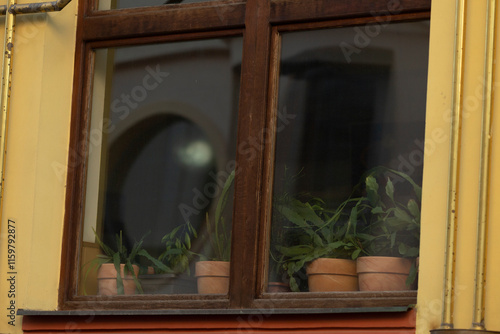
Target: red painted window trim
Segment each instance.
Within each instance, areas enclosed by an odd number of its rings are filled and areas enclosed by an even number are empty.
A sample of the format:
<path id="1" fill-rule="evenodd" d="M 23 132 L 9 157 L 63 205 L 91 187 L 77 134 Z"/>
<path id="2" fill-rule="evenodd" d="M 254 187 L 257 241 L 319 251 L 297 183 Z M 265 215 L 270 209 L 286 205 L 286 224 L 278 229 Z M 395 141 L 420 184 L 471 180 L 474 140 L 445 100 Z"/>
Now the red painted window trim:
<path id="1" fill-rule="evenodd" d="M 257 314 L 247 315 L 181 315 L 161 316 L 153 315 L 131 316 L 38 316 L 30 315 L 23 318 L 23 329 L 25 333 L 39 334 L 54 333 L 90 333 L 95 334 L 115 332 L 124 333 L 140 333 L 144 334 L 155 333 L 229 333 L 233 334 L 252 333 L 266 334 L 277 333 L 299 333 L 303 334 L 316 333 L 354 334 L 383 333 L 406 334 L 415 333 L 416 313 L 414 309 L 407 312 L 389 313 L 372 313 L 288 315 Z"/>

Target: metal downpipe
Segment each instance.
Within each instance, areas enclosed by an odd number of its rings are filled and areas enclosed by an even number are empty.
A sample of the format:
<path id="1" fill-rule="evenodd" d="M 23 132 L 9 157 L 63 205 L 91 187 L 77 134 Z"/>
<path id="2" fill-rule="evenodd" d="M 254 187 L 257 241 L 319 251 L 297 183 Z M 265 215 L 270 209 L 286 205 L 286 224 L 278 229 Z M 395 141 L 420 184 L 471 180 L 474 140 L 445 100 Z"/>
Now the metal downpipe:
<path id="1" fill-rule="evenodd" d="M 449 186 L 447 212 L 447 228 L 444 283 L 443 310 L 441 325 L 440 329 L 453 329 L 453 323 L 454 291 L 455 267 L 455 260 L 457 220 L 458 185 L 459 171 L 460 145 L 461 114 L 463 83 L 463 61 L 465 33 L 465 12 L 466 0 L 456 0 L 455 23 L 455 34 L 454 61 L 453 68 L 454 72 L 453 77 L 452 106 L 451 137 L 449 168 Z"/>
<path id="2" fill-rule="evenodd" d="M 479 191 L 478 207 L 477 234 L 477 245 L 474 302 L 472 329 L 486 331 L 484 320 L 485 310 L 485 283 L 486 261 L 487 241 L 486 237 L 487 227 L 488 201 L 489 177 L 491 135 L 492 103 L 493 98 L 492 94 L 494 61 L 496 0 L 489 0 L 487 4 L 485 56 L 486 57 L 484 70 L 485 80 L 483 95 L 482 120 L 482 130 L 480 164 Z"/>
<path id="3" fill-rule="evenodd" d="M 11 87 L 12 75 L 12 65 L 14 44 L 15 14 L 8 13 L 6 17 L 5 34 L 5 42 L 3 64 L 1 106 L 2 117 L 0 131 L 0 209 L 0 218 L 3 207 L 3 200 L 5 180 L 5 165 L 7 150 L 7 131 L 8 117 L 10 106 Z M 15 5 L 15 0 L 9 0 L 8 5 L 10 6 Z"/>

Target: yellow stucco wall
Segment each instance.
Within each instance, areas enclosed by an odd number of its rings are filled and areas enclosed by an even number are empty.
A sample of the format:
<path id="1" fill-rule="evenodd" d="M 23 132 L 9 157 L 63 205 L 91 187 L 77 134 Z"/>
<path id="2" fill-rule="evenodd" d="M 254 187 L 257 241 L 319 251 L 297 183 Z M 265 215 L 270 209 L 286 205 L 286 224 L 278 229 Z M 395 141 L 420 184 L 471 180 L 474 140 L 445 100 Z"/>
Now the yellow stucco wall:
<path id="1" fill-rule="evenodd" d="M 0 333 L 21 333 L 21 317 L 16 317 L 15 326 L 9 325 L 5 312 L 11 301 L 15 301 L 16 308 L 55 310 L 57 306 L 65 191 L 65 173 L 53 168 L 60 165 L 66 166 L 72 93 L 77 0 L 73 0 L 63 11 L 54 13 L 18 15 L 15 34 L 11 107 L 10 111 L 4 200 L 3 205 L 0 268 L 0 290 L 1 310 Z M 15 297 L 7 298 L 10 287 L 6 275 L 6 242 L 7 218 L 16 222 L 16 280 Z M 3 46 L 4 34 L 0 33 L 0 38 Z"/>
<path id="2" fill-rule="evenodd" d="M 17 20 L 13 70 L 12 101 L 9 123 L 8 149 L 1 233 L 0 282 L 1 310 L 0 333 L 20 333 L 21 317 L 16 317 L 15 327 L 9 325 L 4 314 L 11 300 L 15 300 L 16 308 L 55 310 L 57 306 L 65 189 L 65 177 L 71 105 L 77 0 L 73 0 L 63 11 L 55 13 L 19 16 Z M 434 0 L 432 8 L 426 139 L 422 225 L 421 265 L 419 283 L 417 333 L 425 333 L 440 325 L 441 318 L 444 253 L 450 130 L 449 114 L 451 102 L 453 68 L 455 0 Z M 455 328 L 470 328 L 472 319 L 477 209 L 479 156 L 481 125 L 482 88 L 484 84 L 484 42 L 486 1 L 476 0 L 468 3 L 464 81 L 464 111 L 460 167 L 460 192 L 458 214 L 457 265 L 455 311 Z M 490 222 L 500 220 L 500 206 L 494 203 L 500 197 L 500 140 L 493 135 L 490 192 Z M 16 228 L 16 298 L 5 298 L 8 294 L 6 246 L 7 219 L 14 219 Z M 487 282 L 493 282 L 500 272 L 495 255 L 500 252 L 500 225 L 490 224 L 489 238 Z M 500 288 L 487 283 L 486 327 L 491 330 L 500 330 L 499 306 Z M 494 117 L 494 132 L 500 126 L 498 117 Z M 498 102 L 493 105 L 498 112 Z M 499 69 L 495 78 L 500 78 Z M 3 45 L 3 33 L 0 39 Z"/>
<path id="3" fill-rule="evenodd" d="M 452 105 L 451 96 L 453 88 L 453 61 L 454 43 L 455 1 L 450 0 L 433 1 L 432 10 L 427 115 L 426 140 L 427 147 L 424 171 L 422 226 L 421 265 L 419 283 L 417 333 L 429 333 L 430 329 L 438 328 L 441 323 L 444 273 L 447 207 L 446 203 L 448 182 L 450 123 L 448 116 Z M 486 1 L 469 1 L 466 7 L 466 27 L 464 59 L 462 121 L 459 169 L 458 224 L 456 258 L 456 273 L 454 303 L 454 329 L 471 329 L 473 318 L 474 288 L 479 184 L 479 170 L 481 139 L 481 120 L 483 101 L 485 55 Z M 499 266 L 493 263 L 498 262 L 500 230 L 494 223 L 499 217 L 499 210 L 494 200 L 499 198 L 498 188 L 500 143 L 494 135 L 499 123 L 498 117 L 493 117 L 492 155 L 489 205 L 490 203 L 489 228 L 488 263 L 486 281 L 486 312 L 485 323 L 488 330 L 500 330 L 499 305 L 497 300 L 500 296 L 500 288 L 491 283 L 498 280 Z M 433 135 L 442 133 L 445 140 L 435 140 Z M 498 102 L 493 109 L 498 112 Z"/>
<path id="4" fill-rule="evenodd" d="M 431 27 L 428 86 L 426 119 L 426 144 L 424 166 L 421 239 L 426 238 L 426 242 L 421 242 L 420 257 L 419 292 L 417 307 L 417 324 L 420 333 L 428 333 L 428 328 L 436 328 L 440 322 L 442 287 L 439 283 L 443 281 L 444 250 L 446 213 L 447 181 L 448 175 L 447 166 L 449 153 L 450 129 L 450 122 L 444 115 L 451 110 L 451 100 L 453 68 L 454 12 L 450 7 L 455 1 L 434 1 L 431 13 Z"/>

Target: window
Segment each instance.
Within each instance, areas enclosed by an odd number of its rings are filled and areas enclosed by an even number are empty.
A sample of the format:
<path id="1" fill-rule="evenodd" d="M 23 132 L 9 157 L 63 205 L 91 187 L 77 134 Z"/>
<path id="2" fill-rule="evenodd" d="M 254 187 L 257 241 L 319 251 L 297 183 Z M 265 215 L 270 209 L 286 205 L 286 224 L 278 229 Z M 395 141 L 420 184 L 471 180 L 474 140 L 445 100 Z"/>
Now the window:
<path id="1" fill-rule="evenodd" d="M 80 2 L 70 156 L 62 281 L 61 308 L 127 309 L 167 309 L 296 308 L 323 309 L 337 308 L 405 306 L 416 302 L 416 291 L 349 291 L 319 292 L 307 284 L 306 261 L 297 260 L 297 246 L 311 246 L 299 223 L 314 224 L 315 218 L 327 223 L 338 212 L 340 229 L 356 221 L 364 244 L 343 257 L 367 256 L 370 248 L 381 247 L 379 242 L 369 246 L 367 218 L 360 215 L 368 204 L 358 200 L 365 193 L 353 191 L 367 171 L 386 166 L 378 181 L 382 190 L 389 182 L 402 196 L 405 206 L 421 182 L 423 132 L 425 105 L 430 1 L 328 1 L 250 0 L 236 1 L 146 3 L 147 7 L 136 8 L 125 1 L 109 3 Z M 127 269 L 111 281 L 122 295 L 110 296 L 106 288 L 97 288 L 96 272 L 89 269 L 101 251 L 100 244 L 124 246 L 129 253 L 139 241 L 142 249 L 137 255 L 145 277 L 130 279 L 130 291 L 126 277 Z M 222 290 L 198 286 L 206 277 L 220 274 L 200 274 L 205 259 L 230 260 Z M 288 282 L 291 274 L 293 292 L 276 293 L 267 284 L 276 279 Z M 167 288 L 145 282 L 153 271 L 166 273 Z M 397 250 L 410 254 L 419 244 L 407 242 Z M 409 219 L 416 218 L 418 208 L 408 204 Z M 402 212 L 373 204 L 387 215 Z M 404 233 L 398 231 L 388 242 L 395 244 Z"/>
<path id="2" fill-rule="evenodd" d="M 130 250 L 136 240 L 143 238 L 143 247 L 153 258 L 159 258 L 175 272 L 190 272 L 188 262 L 195 255 L 190 252 L 205 253 L 203 244 L 206 214 L 212 219 L 222 187 L 234 168 L 236 149 L 237 103 L 239 88 L 239 69 L 241 65 L 241 37 L 234 37 L 125 47 L 96 49 L 95 54 L 87 180 L 83 230 L 84 254 L 96 247 L 94 232 L 101 236 L 102 243 L 115 246 L 115 236 L 122 234 L 123 245 Z M 96 282 L 91 263 L 82 270 L 81 293 L 95 294 L 95 286 L 85 286 Z M 232 207 L 232 191 L 222 217 L 230 227 Z M 185 254 L 168 254 L 167 246 L 179 250 L 175 244 L 177 240 L 184 248 Z M 158 267 L 151 263 L 158 274 L 171 275 L 166 268 Z M 206 250 L 207 256 L 212 256 L 211 250 Z M 229 246 L 225 258 L 229 260 Z M 92 259 L 83 258 L 84 264 Z M 173 237 L 162 239 L 166 234 Z M 169 234 L 177 228 L 177 233 Z M 201 234 L 198 239 L 196 231 Z"/>

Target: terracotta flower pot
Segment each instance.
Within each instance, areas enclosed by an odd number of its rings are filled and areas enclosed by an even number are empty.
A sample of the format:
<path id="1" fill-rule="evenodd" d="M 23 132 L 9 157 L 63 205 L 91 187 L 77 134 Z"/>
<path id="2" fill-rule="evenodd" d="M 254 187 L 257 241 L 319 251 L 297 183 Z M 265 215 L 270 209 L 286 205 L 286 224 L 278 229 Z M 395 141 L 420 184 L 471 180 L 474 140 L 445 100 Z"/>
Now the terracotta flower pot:
<path id="1" fill-rule="evenodd" d="M 98 294 L 107 296 L 112 295 L 117 295 L 117 272 L 113 263 L 106 263 L 101 265 L 97 273 L 98 289 Z M 121 274 L 124 290 L 124 294 L 127 295 L 136 294 L 136 285 L 133 279 L 133 277 L 129 272 L 126 276 L 124 272 L 125 264 L 120 265 L 121 270 Z M 136 277 L 137 277 L 139 270 L 139 266 L 133 265 L 134 272 Z"/>
<path id="2" fill-rule="evenodd" d="M 405 284 L 412 264 L 412 260 L 406 258 L 375 256 L 368 256 L 366 257 L 361 257 L 357 259 L 357 271 L 359 279 L 359 285 L 360 291 L 399 291 L 410 290 L 412 289 Z"/>
<path id="3" fill-rule="evenodd" d="M 320 258 L 313 261 L 307 266 L 307 270 L 309 289 L 310 292 L 342 291 L 358 291 L 358 278 L 356 272 L 356 263 L 354 260 L 325 258 Z"/>
<path id="4" fill-rule="evenodd" d="M 274 293 L 289 292 L 291 291 L 289 285 L 285 283 L 279 282 L 268 282 L 268 293 Z"/>
<path id="5" fill-rule="evenodd" d="M 195 270 L 195 275 L 197 279 L 198 294 L 227 294 L 229 289 L 229 274 L 230 262 L 222 261 L 201 261 L 196 263 Z"/>

